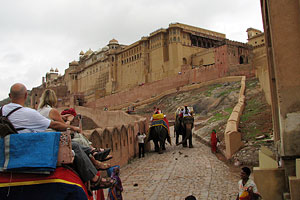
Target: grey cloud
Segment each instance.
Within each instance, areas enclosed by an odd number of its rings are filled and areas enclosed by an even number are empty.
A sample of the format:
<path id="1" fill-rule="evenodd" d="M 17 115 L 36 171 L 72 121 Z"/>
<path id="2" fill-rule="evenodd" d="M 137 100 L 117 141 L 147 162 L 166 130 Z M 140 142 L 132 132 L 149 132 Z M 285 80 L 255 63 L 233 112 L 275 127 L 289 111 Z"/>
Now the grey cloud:
<path id="1" fill-rule="evenodd" d="M 11 78 L 0 77 L 0 95 L 0 99 L 5 97 L 8 90 L 2 87 L 14 82 L 26 82 L 28 88 L 37 86 L 41 83 L 41 79 L 51 67 L 59 69 L 62 74 L 71 60 L 78 59 L 79 50 L 96 50 L 108 44 L 109 40 L 115 38 L 122 44 L 130 44 L 160 28 L 167 28 L 170 22 L 179 22 L 208 29 L 226 34 L 229 39 L 246 42 L 246 29 L 250 27 L 262 29 L 259 1 L 247 0 L 229 0 L 225 1 L 215 0 L 190 0 L 186 1 L 180 0 L 114 0 L 110 1 L 100 0 L 55 0 L 49 1 L 23 0 L 3 1 L 0 7 L 0 70 L 7 71 L 6 76 Z"/>

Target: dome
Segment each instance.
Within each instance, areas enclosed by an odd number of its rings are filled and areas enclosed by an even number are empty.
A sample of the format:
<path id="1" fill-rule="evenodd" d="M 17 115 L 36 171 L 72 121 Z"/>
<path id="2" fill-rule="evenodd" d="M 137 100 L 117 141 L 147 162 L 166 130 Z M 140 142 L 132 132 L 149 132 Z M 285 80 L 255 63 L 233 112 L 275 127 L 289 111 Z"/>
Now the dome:
<path id="1" fill-rule="evenodd" d="M 50 72 L 54 72 L 54 70 L 51 66 Z"/>
<path id="2" fill-rule="evenodd" d="M 93 53 L 94 52 L 90 49 L 83 55 L 89 55 Z"/>
<path id="3" fill-rule="evenodd" d="M 119 44 L 117 40 L 115 39 L 113 39 L 109 41 L 109 45 L 114 44 Z"/>
<path id="4" fill-rule="evenodd" d="M 79 64 L 78 61 L 73 60 L 70 64 L 71 65 L 78 65 Z"/>
<path id="5" fill-rule="evenodd" d="M 79 55 L 84 55 L 84 52 L 81 50 Z"/>
<path id="6" fill-rule="evenodd" d="M 58 67 L 57 69 L 56 67 L 55 72 L 59 72 Z"/>

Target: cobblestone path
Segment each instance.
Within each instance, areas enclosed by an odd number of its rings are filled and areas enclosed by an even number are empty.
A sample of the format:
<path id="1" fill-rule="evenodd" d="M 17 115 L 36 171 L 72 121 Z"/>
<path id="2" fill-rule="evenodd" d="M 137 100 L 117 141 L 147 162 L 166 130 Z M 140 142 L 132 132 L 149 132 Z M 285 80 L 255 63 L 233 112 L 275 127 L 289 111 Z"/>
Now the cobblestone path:
<path id="1" fill-rule="evenodd" d="M 194 195 L 199 200 L 228 200 L 235 199 L 237 194 L 237 184 L 239 177 L 239 172 L 236 170 L 232 170 L 225 164 L 221 161 L 217 159 L 215 155 L 210 152 L 210 148 L 193 138 L 194 148 L 183 148 L 182 146 L 168 145 L 166 146 L 167 150 L 162 154 L 158 154 L 154 152 L 146 153 L 145 157 L 140 159 L 135 159 L 129 164 L 121 168 L 121 177 L 124 189 L 123 196 L 124 200 L 184 200 L 185 197 L 189 195 Z"/>

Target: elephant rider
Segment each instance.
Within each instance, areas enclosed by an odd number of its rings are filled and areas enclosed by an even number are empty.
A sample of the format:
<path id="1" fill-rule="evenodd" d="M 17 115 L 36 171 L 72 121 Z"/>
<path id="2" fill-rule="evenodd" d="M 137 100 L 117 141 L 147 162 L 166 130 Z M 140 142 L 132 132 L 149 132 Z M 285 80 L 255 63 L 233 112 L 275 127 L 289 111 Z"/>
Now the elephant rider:
<path id="1" fill-rule="evenodd" d="M 3 115 L 5 116 L 12 110 L 18 107 L 22 107 L 12 114 L 9 119 L 13 126 L 17 129 L 22 128 L 18 133 L 42 132 L 44 132 L 47 128 L 51 128 L 58 131 L 64 131 L 68 128 L 72 129 L 70 130 L 81 132 L 80 128 L 76 127 L 57 121 L 52 121 L 43 116 L 35 110 L 28 108 L 24 107 L 28 95 L 26 87 L 20 83 L 16 83 L 11 87 L 9 96 L 12 102 L 2 107 Z M 101 188 L 106 188 L 111 187 L 114 183 L 114 181 L 110 179 L 104 179 L 97 175 L 97 171 L 103 167 L 99 164 L 103 164 L 100 162 L 96 162 L 98 163 L 97 167 L 92 162 L 89 157 L 86 153 L 78 143 L 72 143 L 72 149 L 74 150 L 75 154 L 74 164 L 76 168 L 79 175 L 84 182 L 91 181 L 91 190 L 97 190 Z"/>
<path id="2" fill-rule="evenodd" d="M 181 114 L 183 114 L 181 116 L 183 117 L 192 116 L 192 114 L 190 110 L 187 106 L 186 104 L 184 107 L 185 108 L 181 110 Z"/>

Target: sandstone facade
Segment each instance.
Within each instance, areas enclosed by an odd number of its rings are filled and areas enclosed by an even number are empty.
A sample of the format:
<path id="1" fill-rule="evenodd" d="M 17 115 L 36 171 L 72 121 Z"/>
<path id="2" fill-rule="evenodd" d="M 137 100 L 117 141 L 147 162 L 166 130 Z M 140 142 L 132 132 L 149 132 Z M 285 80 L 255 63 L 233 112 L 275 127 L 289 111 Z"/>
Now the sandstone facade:
<path id="1" fill-rule="evenodd" d="M 192 26 L 179 23 L 172 23 L 165 29 L 161 28 L 151 33 L 148 37 L 143 37 L 138 41 L 129 45 L 125 45 L 119 44 L 117 40 L 112 39 L 107 46 L 95 51 L 89 50 L 85 52 L 80 52 L 79 60 L 70 62 L 63 76 L 59 76 L 57 72 L 53 70 L 46 74 L 42 85 L 33 89 L 32 102 L 32 108 L 39 103 L 39 96 L 41 88 L 52 88 L 67 87 L 66 93 L 62 88 L 57 91 L 64 91 L 64 95 L 60 96 L 62 106 L 77 105 L 95 105 L 94 102 L 103 97 L 123 91 L 127 91 L 135 87 L 162 80 L 166 78 L 175 78 L 182 73 L 197 69 L 203 71 L 208 67 L 214 69 L 216 78 L 228 76 L 228 73 L 239 75 L 242 64 L 247 72 L 253 70 L 252 61 L 252 46 L 242 43 L 227 40 L 224 34 Z"/>

